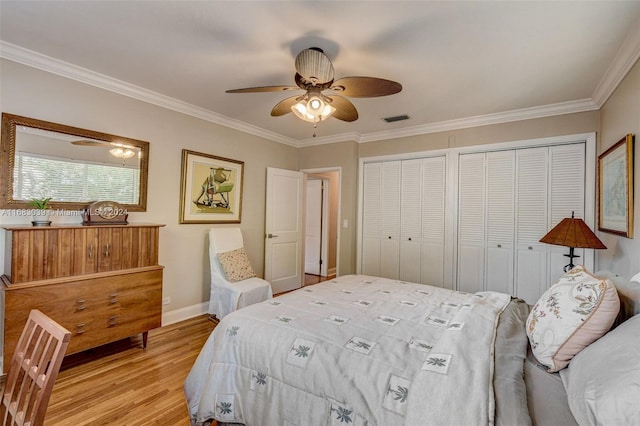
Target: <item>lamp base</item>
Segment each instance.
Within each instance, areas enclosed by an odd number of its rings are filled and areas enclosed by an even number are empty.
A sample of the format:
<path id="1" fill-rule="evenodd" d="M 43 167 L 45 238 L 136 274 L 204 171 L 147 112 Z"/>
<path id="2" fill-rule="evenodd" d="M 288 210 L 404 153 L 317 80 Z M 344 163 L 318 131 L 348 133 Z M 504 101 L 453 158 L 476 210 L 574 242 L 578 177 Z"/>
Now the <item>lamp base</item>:
<path id="1" fill-rule="evenodd" d="M 570 250 L 569 254 L 564 254 L 565 257 L 569 257 L 569 264 L 565 265 L 564 267 L 564 271 L 565 273 L 569 271 L 575 267 L 573 263 L 573 258 L 580 257 L 579 255 L 575 255 L 574 252 L 574 248 L 570 246 Z"/>

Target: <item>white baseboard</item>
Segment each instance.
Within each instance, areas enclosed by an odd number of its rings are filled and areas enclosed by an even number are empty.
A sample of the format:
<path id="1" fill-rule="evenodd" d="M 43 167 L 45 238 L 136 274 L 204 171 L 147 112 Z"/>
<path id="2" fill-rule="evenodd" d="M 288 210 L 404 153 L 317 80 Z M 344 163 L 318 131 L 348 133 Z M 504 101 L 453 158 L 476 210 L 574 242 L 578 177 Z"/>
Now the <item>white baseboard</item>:
<path id="1" fill-rule="evenodd" d="M 209 306 L 209 301 L 166 312 L 163 312 L 162 317 L 162 326 L 172 324 L 195 317 L 200 315 L 207 314 Z"/>

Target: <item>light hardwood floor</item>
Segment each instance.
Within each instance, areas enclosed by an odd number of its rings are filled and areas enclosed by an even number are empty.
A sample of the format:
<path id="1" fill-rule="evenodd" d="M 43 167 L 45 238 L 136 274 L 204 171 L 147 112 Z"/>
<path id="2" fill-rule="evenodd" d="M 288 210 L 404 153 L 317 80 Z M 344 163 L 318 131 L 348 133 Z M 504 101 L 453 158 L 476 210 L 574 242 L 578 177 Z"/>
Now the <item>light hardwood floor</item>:
<path id="1" fill-rule="evenodd" d="M 154 425 L 171 426 L 190 425 L 183 390 L 183 383 L 199 352 L 215 325 L 207 316 L 200 316 L 189 320 L 150 331 L 147 349 L 142 349 L 142 336 L 137 336 L 82 353 L 66 357 L 55 385 L 45 420 L 45 426 L 113 425 L 118 426 L 143 426 Z"/>

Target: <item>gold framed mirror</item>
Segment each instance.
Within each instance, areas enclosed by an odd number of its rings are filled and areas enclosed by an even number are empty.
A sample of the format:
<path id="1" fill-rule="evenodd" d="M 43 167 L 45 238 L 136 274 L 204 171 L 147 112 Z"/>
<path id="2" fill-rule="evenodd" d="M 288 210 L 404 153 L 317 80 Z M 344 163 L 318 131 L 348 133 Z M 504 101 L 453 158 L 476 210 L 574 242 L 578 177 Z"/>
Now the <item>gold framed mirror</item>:
<path id="1" fill-rule="evenodd" d="M 116 201 L 132 212 L 146 211 L 149 147 L 147 142 L 6 113 L 2 113 L 2 131 L 0 145 L 0 209 L 18 209 L 29 208 L 31 199 L 51 198 L 49 204 L 52 209 L 77 210 L 83 209 L 95 201 Z"/>

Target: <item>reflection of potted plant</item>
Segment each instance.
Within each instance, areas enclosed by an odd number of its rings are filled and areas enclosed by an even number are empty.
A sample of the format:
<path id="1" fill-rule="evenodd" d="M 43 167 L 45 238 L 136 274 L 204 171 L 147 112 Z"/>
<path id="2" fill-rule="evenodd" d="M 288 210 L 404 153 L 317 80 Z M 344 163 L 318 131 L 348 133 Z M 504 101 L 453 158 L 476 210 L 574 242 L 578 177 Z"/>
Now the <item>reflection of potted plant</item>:
<path id="1" fill-rule="evenodd" d="M 28 204 L 33 207 L 32 218 L 33 219 L 32 224 L 35 226 L 47 226 L 51 224 L 49 219 L 50 213 L 49 211 L 50 207 L 49 203 L 51 199 L 49 196 L 48 198 L 32 199 Z"/>

